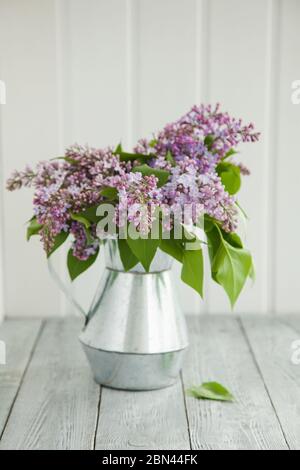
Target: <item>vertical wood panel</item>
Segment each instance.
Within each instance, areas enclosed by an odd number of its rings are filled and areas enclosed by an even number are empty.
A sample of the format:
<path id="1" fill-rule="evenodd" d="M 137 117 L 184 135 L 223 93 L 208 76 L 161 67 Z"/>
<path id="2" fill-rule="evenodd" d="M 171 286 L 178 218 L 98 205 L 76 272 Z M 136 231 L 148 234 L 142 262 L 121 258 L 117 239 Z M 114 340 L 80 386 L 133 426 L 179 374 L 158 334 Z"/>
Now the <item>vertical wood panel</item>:
<path id="1" fill-rule="evenodd" d="M 209 14 L 210 10 L 209 5 L 209 0 L 195 0 L 195 82 L 195 104 L 207 103 L 209 95 L 209 85 L 210 81 L 209 76 L 210 70 L 209 66 L 210 62 L 209 53 L 209 29 L 210 31 Z M 211 282 L 211 278 L 209 266 L 209 258 L 207 250 L 204 249 L 204 289 L 205 293 L 201 305 L 201 311 L 208 313 L 210 309 L 209 306 L 209 298 L 210 290 L 208 287 Z"/>
<path id="2" fill-rule="evenodd" d="M 254 254 L 257 267 L 257 279 L 254 287 L 247 287 L 237 305 L 236 311 L 299 311 L 298 293 L 297 232 L 296 204 L 299 199 L 297 150 L 300 119 L 300 107 L 291 103 L 291 82 L 300 78 L 299 52 L 300 44 L 299 33 L 300 3 L 296 0 L 253 0 L 247 3 L 236 0 L 128 0 L 43 0 L 0 0 L 0 79 L 6 80 L 8 101 L 1 109 L 2 158 L 4 178 L 15 168 L 21 168 L 27 163 L 49 158 L 61 152 L 65 146 L 74 142 L 102 146 L 122 140 L 128 148 L 140 137 L 147 135 L 184 113 L 195 102 L 220 101 L 228 111 L 247 120 L 253 120 L 262 134 L 261 143 L 243 147 L 241 158 L 251 169 L 252 177 L 245 179 L 240 201 L 250 217 L 248 243 Z M 50 282 L 44 257 L 38 239 L 28 244 L 24 241 L 24 223 L 31 215 L 31 191 L 3 195 L 4 227 L 0 227 L 5 245 L 5 307 L 9 315 L 27 315 L 58 314 L 62 304 L 56 286 Z M 177 265 L 174 270 L 174 281 L 185 311 L 227 312 L 230 306 L 224 293 L 207 278 L 205 304 L 179 280 L 180 269 Z M 73 286 L 77 296 L 87 306 L 100 276 L 103 264 L 101 260 Z M 66 278 L 63 252 L 60 258 L 61 271 Z"/>
<path id="3" fill-rule="evenodd" d="M 209 91 L 209 71 L 210 73 L 209 65 L 210 61 L 209 54 L 209 45 L 210 43 L 209 39 L 210 25 L 209 21 L 210 19 L 209 14 L 210 10 L 209 5 L 209 0 L 195 0 L 195 43 L 195 100 L 196 104 L 205 103 L 208 101 Z"/>
<path id="4" fill-rule="evenodd" d="M 300 41 L 299 27 L 300 15 L 300 4 L 298 0 L 280 1 L 280 51 L 278 103 L 277 113 L 278 119 L 277 127 L 278 131 L 277 170 L 277 184 L 274 204 L 276 208 L 276 219 L 274 225 L 276 240 L 274 258 L 275 258 L 274 269 L 275 276 L 274 291 L 275 308 L 277 312 L 299 312 L 300 306 L 299 288 L 300 284 L 300 270 L 298 246 L 299 240 L 299 221 L 298 217 L 299 211 L 300 188 L 299 181 L 300 168 L 299 149 L 300 106 L 291 103 L 292 81 L 300 79 L 300 63 L 299 59 Z"/>
<path id="5" fill-rule="evenodd" d="M 137 3 L 138 13 L 138 70 L 137 109 L 138 115 L 135 138 L 150 136 L 152 132 L 157 130 L 167 123 L 176 119 L 189 110 L 195 101 L 196 79 L 195 47 L 196 31 L 196 2 L 192 0 L 181 1 L 181 0 L 141 0 Z M 202 305 L 196 293 L 181 283 L 180 278 L 180 268 L 177 263 L 173 270 L 174 278 L 174 283 L 179 294 L 182 307 L 186 312 L 199 312 Z"/>
<path id="6" fill-rule="evenodd" d="M 280 51 L 280 0 L 269 0 L 268 3 L 269 10 L 267 27 L 268 33 L 268 39 L 266 63 L 267 63 L 267 87 L 265 101 L 266 104 L 264 137 L 266 157 L 264 163 L 265 187 L 263 205 L 266 215 L 265 223 L 267 238 L 267 248 L 262 259 L 262 267 L 266 276 L 265 292 L 263 310 L 270 312 L 274 312 L 275 302 L 274 292 L 275 288 L 276 252 L 276 215 L 277 211 L 275 203 L 278 183 L 277 176 L 278 142 L 277 138 L 278 134 L 278 93 L 280 76 L 279 75 Z"/>
<path id="7" fill-rule="evenodd" d="M 68 52 L 70 67 L 70 79 L 68 83 L 70 107 L 67 111 L 68 119 L 72 124 L 70 138 L 75 141 L 101 146 L 114 145 L 125 135 L 126 129 L 126 38 L 126 2 L 119 0 L 91 0 L 87 2 L 83 0 L 72 0 L 69 4 L 69 18 L 70 48 Z"/>
<path id="8" fill-rule="evenodd" d="M 62 17 L 62 25 L 65 25 L 65 31 L 63 35 L 65 64 L 63 72 L 65 85 L 64 92 L 64 107 L 65 124 L 64 141 L 66 146 L 76 142 L 98 147 L 114 146 L 119 142 L 128 140 L 130 125 L 127 121 L 129 113 L 128 94 L 129 89 L 126 47 L 128 42 L 126 8 L 128 3 L 123 0 L 88 0 L 64 0 L 61 11 Z M 94 266 L 73 283 L 72 291 L 78 300 L 87 310 L 92 299 L 103 270 L 103 261 L 101 255 Z M 69 305 L 69 311 L 73 312 L 74 308 Z"/>
<path id="9" fill-rule="evenodd" d="M 3 183 L 4 185 L 3 176 L 3 160 L 2 137 L 2 107 L 5 106 L 0 99 L 0 324 L 3 319 L 5 314 L 4 303 L 4 262 L 3 258 L 4 250 L 3 238 L 4 226 L 3 201 Z M 2 54 L 3 44 L 1 32 L 0 28 L 0 80 L 5 83 L 2 67 L 2 59 L 1 61 Z"/>
<path id="10" fill-rule="evenodd" d="M 46 0 L 42 2 L 36 0 L 2 0 L 0 5 L 1 55 L 3 71 L 7 88 L 7 103 L 2 109 L 2 139 L 4 178 L 6 178 L 14 168 L 23 168 L 27 162 L 33 163 L 57 155 L 58 148 L 57 144 L 55 58 L 54 0 Z M 52 315 L 58 313 L 59 306 L 57 292 L 49 277 L 45 260 L 40 244 L 37 239 L 28 245 L 25 240 L 25 222 L 32 216 L 32 192 L 24 190 L 22 193 L 4 194 L 4 209 L 5 225 L 4 229 L 5 261 L 6 311 L 8 315 Z"/>
<path id="11" fill-rule="evenodd" d="M 4 307 L 4 264 L 3 255 L 4 251 L 3 236 L 4 225 L 3 206 L 3 163 L 2 140 L 2 111 L 1 107 L 5 105 L 0 103 L 0 324 L 3 319 L 5 314 Z M 2 79 L 1 62 L 0 60 L 0 80 Z M 0 38 L 1 41 L 1 35 Z"/>
<path id="12" fill-rule="evenodd" d="M 247 286 L 236 307 L 236 312 L 253 311 L 262 311 L 264 304 L 264 292 L 266 287 L 267 275 L 264 265 L 264 260 L 267 254 L 269 233 L 266 221 L 267 215 L 264 200 L 266 194 L 265 179 L 266 175 L 264 162 L 266 157 L 264 150 L 265 99 L 268 83 L 267 68 L 266 64 L 268 32 L 266 26 L 269 12 L 267 0 L 256 0 L 249 2 L 242 2 L 238 0 L 211 0 L 210 4 L 209 47 L 208 52 L 210 60 L 209 77 L 209 99 L 212 103 L 220 102 L 223 108 L 237 117 L 241 116 L 245 121 L 254 121 L 257 128 L 263 132 L 261 143 L 244 145 L 241 150 L 241 159 L 251 170 L 252 174 L 250 178 L 245 178 L 239 201 L 249 215 L 250 221 L 248 227 L 248 245 L 253 253 L 257 268 L 257 279 L 253 288 Z M 210 284 L 210 311 L 215 312 L 225 312 L 230 311 L 229 301 L 218 286 Z"/>
<path id="13" fill-rule="evenodd" d="M 126 25 L 126 46 L 125 50 L 126 66 L 126 109 L 127 113 L 126 118 L 126 134 L 124 137 L 124 143 L 127 149 L 131 149 L 135 143 L 138 115 L 137 105 L 138 81 L 138 75 L 137 71 L 138 63 L 138 6 L 137 4 L 138 0 L 126 0 L 126 11 L 125 15 Z"/>

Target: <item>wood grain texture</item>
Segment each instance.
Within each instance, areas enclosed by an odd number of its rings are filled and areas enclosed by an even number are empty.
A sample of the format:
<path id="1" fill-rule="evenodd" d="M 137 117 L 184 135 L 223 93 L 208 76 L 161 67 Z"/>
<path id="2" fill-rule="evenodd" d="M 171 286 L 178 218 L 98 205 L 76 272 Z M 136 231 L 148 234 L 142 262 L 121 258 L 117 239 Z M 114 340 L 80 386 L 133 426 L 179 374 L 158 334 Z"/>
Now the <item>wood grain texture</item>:
<path id="1" fill-rule="evenodd" d="M 8 418 L 22 380 L 24 372 L 28 364 L 37 338 L 41 327 L 41 321 L 37 320 L 30 320 L 24 321 L 10 320 L 1 325 L 0 330 L 0 340 L 5 342 L 6 346 L 6 365 L 0 365 L 0 427 L 0 436 L 1 436 Z"/>
<path id="2" fill-rule="evenodd" d="M 295 351 L 292 347 L 293 343 L 300 340 L 300 317 L 287 315 L 279 318 L 258 317 L 242 319 L 242 323 L 262 374 L 271 399 L 274 405 L 287 441 L 291 449 L 300 449 L 300 365 L 293 364 L 292 360 L 292 356 Z"/>
<path id="3" fill-rule="evenodd" d="M 188 427 L 181 383 L 179 382 L 175 386 L 162 390 L 143 392 L 131 392 L 103 389 L 101 402 L 99 422 L 96 441 L 96 449 L 124 449 L 167 449 L 171 450 L 178 449 L 190 449 Z"/>
<path id="4" fill-rule="evenodd" d="M 278 421 L 262 380 L 255 364 L 243 335 L 242 331 L 234 317 L 214 316 L 190 318 L 189 323 L 191 335 L 191 345 L 183 372 L 183 376 L 185 388 L 208 381 L 218 381 L 228 388 L 235 395 L 236 403 L 223 403 L 197 400 L 191 397 L 186 397 L 186 401 L 193 449 L 286 449 L 287 446 Z M 259 323 L 255 328 L 259 329 Z"/>
<path id="5" fill-rule="evenodd" d="M 276 319 L 282 323 L 288 325 L 298 333 L 299 336 L 300 334 L 300 315 L 298 314 L 294 314 L 286 313 L 288 314 L 277 316 L 279 315 L 275 316 L 275 320 Z"/>
<path id="6" fill-rule="evenodd" d="M 93 448 L 99 400 L 99 388 L 94 382 L 88 365 L 77 338 L 81 323 L 73 320 L 68 321 L 50 321 L 46 323 L 28 369 L 0 444 L 0 449 L 89 449 Z"/>
<path id="7" fill-rule="evenodd" d="M 81 322 L 73 320 L 49 320 L 42 326 L 40 320 L 8 321 L 0 327 L 0 339 L 7 343 L 7 366 L 0 366 L 0 433 L 4 429 L 0 445 L 0 449 L 103 449 L 107 450 L 144 449 L 220 449 L 300 449 L 300 365 L 292 364 L 293 342 L 300 344 L 300 316 L 286 315 L 278 317 L 250 316 L 241 318 L 220 316 L 189 317 L 188 322 L 191 335 L 191 346 L 185 362 L 183 373 L 184 389 L 208 381 L 218 381 L 228 388 L 237 399 L 233 404 L 198 400 L 184 395 L 181 383 L 167 389 L 149 392 L 128 392 L 103 388 L 100 396 L 100 388 L 93 381 L 89 366 L 77 340 Z M 300 350 L 295 359 L 300 360 Z"/>

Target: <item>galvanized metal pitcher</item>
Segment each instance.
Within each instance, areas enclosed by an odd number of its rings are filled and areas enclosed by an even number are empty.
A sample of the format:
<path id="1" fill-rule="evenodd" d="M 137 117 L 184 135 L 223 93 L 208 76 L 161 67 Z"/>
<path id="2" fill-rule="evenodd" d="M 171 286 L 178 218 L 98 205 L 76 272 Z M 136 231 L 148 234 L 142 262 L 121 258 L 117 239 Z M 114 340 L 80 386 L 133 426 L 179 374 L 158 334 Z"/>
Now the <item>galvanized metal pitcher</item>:
<path id="1" fill-rule="evenodd" d="M 48 263 L 51 274 L 59 286 L 74 306 L 85 318 L 85 326 L 79 337 L 89 361 L 97 383 L 114 388 L 133 390 L 149 390 L 163 388 L 171 385 L 178 379 L 185 351 L 188 345 L 186 322 L 172 287 L 170 276 L 172 258 L 158 249 L 147 274 L 140 263 L 131 270 L 125 273 L 119 253 L 117 240 L 107 240 L 104 245 L 106 267 L 90 309 L 87 315 L 78 303 L 70 290 L 61 280 L 55 270 L 50 257 Z"/>
<path id="2" fill-rule="evenodd" d="M 105 243 L 106 268 L 96 296 L 87 317 L 86 326 L 79 337 L 90 363 L 97 383 L 114 388 L 133 390 L 147 390 L 163 388 L 172 385 L 178 378 L 182 364 L 184 352 L 188 345 L 186 322 L 174 295 L 170 278 L 171 258 L 159 250 L 153 260 L 149 273 L 139 264 L 129 272 L 125 272 L 119 255 L 117 240 L 110 240 Z"/>

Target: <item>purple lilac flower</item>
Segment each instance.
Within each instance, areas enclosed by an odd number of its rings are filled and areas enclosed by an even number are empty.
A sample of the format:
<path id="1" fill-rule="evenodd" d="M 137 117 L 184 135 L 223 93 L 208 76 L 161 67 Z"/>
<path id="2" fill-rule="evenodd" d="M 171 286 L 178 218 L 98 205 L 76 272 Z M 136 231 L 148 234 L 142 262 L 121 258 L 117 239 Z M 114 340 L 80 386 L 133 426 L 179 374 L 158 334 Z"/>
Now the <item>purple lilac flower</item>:
<path id="1" fill-rule="evenodd" d="M 87 260 L 88 258 L 96 253 L 99 247 L 99 241 L 96 237 L 96 226 L 93 227 L 93 235 L 92 242 L 88 243 L 87 237 L 84 228 L 79 222 L 73 221 L 70 227 L 70 232 L 74 237 L 74 241 L 72 247 L 73 256 L 81 260 Z"/>
<path id="2" fill-rule="evenodd" d="M 42 224 L 41 237 L 47 254 L 51 251 L 56 237 L 61 231 L 69 232 L 74 236 L 73 255 L 83 260 L 95 253 L 98 248 L 95 223 L 92 227 L 92 244 L 81 224 L 72 220 L 72 214 L 82 212 L 105 201 L 101 193 L 102 188 L 112 187 L 117 190 L 118 198 L 116 202 L 115 221 L 120 229 L 128 220 L 141 232 L 148 233 L 156 217 L 155 209 L 165 205 L 172 210 L 183 209 L 188 203 L 191 207 L 190 223 L 196 223 L 199 216 L 207 214 L 220 222 L 223 229 L 229 232 L 236 230 L 237 211 L 234 198 L 227 193 L 216 171 L 217 164 L 242 142 L 254 142 L 259 139 L 259 134 L 255 133 L 253 124 L 243 125 L 242 122 L 220 111 L 219 104 L 215 107 L 201 105 L 195 106 L 186 114 L 178 120 L 168 125 L 150 140 L 141 139 L 133 151 L 142 155 L 148 155 L 147 164 L 157 169 L 163 169 L 170 172 L 169 180 L 163 187 L 157 188 L 158 179 L 154 176 L 144 176 L 140 173 L 132 171 L 134 166 L 140 165 L 139 160 L 124 162 L 111 148 L 97 149 L 76 144 L 66 150 L 64 158 L 39 163 L 34 171 L 28 166 L 21 172 L 14 172 L 7 182 L 7 189 L 12 190 L 30 186 L 34 187 L 34 213 L 38 223 Z M 141 218 L 141 206 L 147 207 L 146 221 Z M 244 165 L 238 164 L 242 174 L 250 173 Z M 169 231 L 172 227 L 172 223 L 165 225 Z M 122 215 L 126 209 L 126 219 Z"/>
<path id="3" fill-rule="evenodd" d="M 241 120 L 237 120 L 233 118 L 227 113 L 220 112 L 220 104 L 213 108 L 209 105 L 194 106 L 188 113 L 173 123 L 169 124 L 150 141 L 143 139 L 139 141 L 135 149 L 136 152 L 144 154 L 154 154 L 161 158 L 166 157 L 169 150 L 177 162 L 187 157 L 194 159 L 199 171 L 202 173 L 213 171 L 216 165 L 226 154 L 230 149 L 235 148 L 240 142 L 253 142 L 257 141 L 259 137 L 259 133 L 254 132 L 254 126 L 252 123 L 248 125 L 244 126 Z M 153 166 L 156 166 L 156 158 L 153 162 Z M 206 143 L 209 138 L 209 145 Z"/>
<path id="4" fill-rule="evenodd" d="M 220 222 L 226 231 L 231 232 L 237 228 L 236 222 L 237 212 L 234 198 L 227 193 L 219 177 L 216 173 L 199 174 L 196 168 L 192 163 L 186 166 L 184 173 L 180 167 L 175 167 L 172 172 L 171 180 L 163 187 L 164 203 L 173 208 L 188 206 L 188 204 L 191 208 L 190 213 L 191 219 L 184 222 L 196 224 L 200 216 L 207 214 Z"/>
<path id="5" fill-rule="evenodd" d="M 162 191 L 157 186 L 157 178 L 154 176 L 144 176 L 144 178 L 140 172 L 126 174 L 126 177 L 117 176 L 117 177 L 108 178 L 108 182 L 110 186 L 114 187 L 118 190 L 119 202 L 118 206 L 116 208 L 116 222 L 119 227 L 123 227 L 127 221 L 133 223 L 136 228 L 141 232 L 145 234 L 149 233 L 153 222 L 155 219 L 155 208 L 160 206 L 162 199 Z"/>

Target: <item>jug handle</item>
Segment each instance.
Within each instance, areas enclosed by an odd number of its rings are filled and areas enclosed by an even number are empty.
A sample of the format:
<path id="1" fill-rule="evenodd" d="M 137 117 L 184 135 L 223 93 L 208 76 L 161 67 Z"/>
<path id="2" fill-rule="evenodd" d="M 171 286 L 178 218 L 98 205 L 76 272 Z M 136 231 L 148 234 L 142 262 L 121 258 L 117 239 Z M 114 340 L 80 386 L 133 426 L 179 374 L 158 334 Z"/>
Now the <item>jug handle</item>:
<path id="1" fill-rule="evenodd" d="M 48 268 L 51 276 L 60 289 L 65 295 L 66 297 L 75 308 L 78 313 L 84 317 L 85 321 L 86 322 L 87 322 L 88 316 L 87 314 L 81 306 L 76 300 L 70 289 L 66 283 L 62 281 L 59 275 L 55 269 L 51 257 L 47 259 L 48 263 Z"/>

